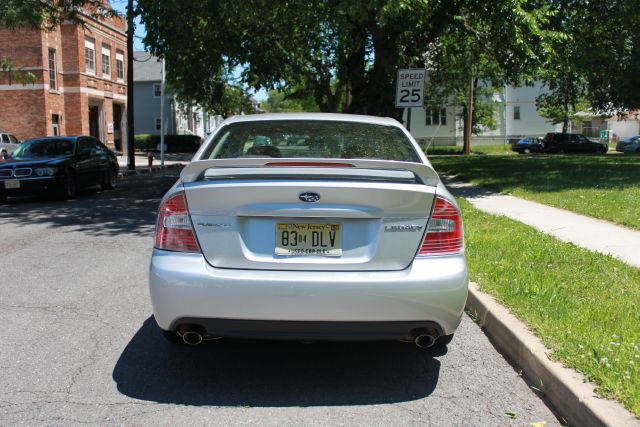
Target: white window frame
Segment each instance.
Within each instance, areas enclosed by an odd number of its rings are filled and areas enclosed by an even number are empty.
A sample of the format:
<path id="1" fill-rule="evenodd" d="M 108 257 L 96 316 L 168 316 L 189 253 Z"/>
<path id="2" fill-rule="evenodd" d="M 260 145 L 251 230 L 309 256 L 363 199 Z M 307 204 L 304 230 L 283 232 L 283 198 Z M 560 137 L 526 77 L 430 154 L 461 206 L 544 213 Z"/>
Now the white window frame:
<path id="1" fill-rule="evenodd" d="M 85 72 L 91 74 L 96 75 L 96 61 L 95 48 L 95 44 L 94 40 L 89 38 L 85 38 Z"/>
<path id="2" fill-rule="evenodd" d="M 55 49 L 51 48 L 48 51 L 49 75 L 49 90 L 58 90 L 57 79 L 57 54 Z"/>
<path id="3" fill-rule="evenodd" d="M 158 131 L 162 130 L 162 121 L 160 117 L 156 117 L 155 120 L 155 130 Z"/>
<path id="4" fill-rule="evenodd" d="M 520 106 L 514 106 L 513 113 L 513 120 L 521 120 L 521 111 Z"/>
<path id="5" fill-rule="evenodd" d="M 103 45 L 102 48 L 102 75 L 104 78 L 111 79 L 111 65 L 110 60 L 111 56 L 110 47 L 107 45 Z M 106 59 L 106 64 L 105 61 L 105 57 Z"/>
<path id="6" fill-rule="evenodd" d="M 122 52 L 116 51 L 116 69 L 117 81 L 122 82 L 123 82 L 125 78 L 124 59 L 124 53 Z"/>
<path id="7" fill-rule="evenodd" d="M 160 98 L 162 93 L 161 83 L 157 83 L 155 84 L 153 84 L 153 92 L 154 98 Z"/>
<path id="8" fill-rule="evenodd" d="M 446 107 L 442 107 L 437 109 L 429 108 L 425 108 L 425 126 L 430 126 L 447 125 L 447 114 Z M 435 116 L 438 120 L 433 120 L 434 117 L 434 112 L 437 112 L 437 116 Z"/>

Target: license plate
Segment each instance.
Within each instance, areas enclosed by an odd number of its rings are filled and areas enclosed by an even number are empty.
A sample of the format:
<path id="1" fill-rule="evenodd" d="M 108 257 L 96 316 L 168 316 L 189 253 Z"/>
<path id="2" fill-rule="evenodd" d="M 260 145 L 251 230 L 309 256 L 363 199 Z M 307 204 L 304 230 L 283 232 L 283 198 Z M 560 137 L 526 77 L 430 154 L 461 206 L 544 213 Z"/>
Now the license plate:
<path id="1" fill-rule="evenodd" d="M 5 189 L 19 189 L 20 187 L 20 181 L 15 179 L 7 179 L 9 180 L 5 180 L 4 183 Z"/>
<path id="2" fill-rule="evenodd" d="M 276 229 L 276 241 L 275 254 L 289 256 L 342 256 L 341 237 L 341 228 L 339 224 L 297 223 L 278 223 Z"/>

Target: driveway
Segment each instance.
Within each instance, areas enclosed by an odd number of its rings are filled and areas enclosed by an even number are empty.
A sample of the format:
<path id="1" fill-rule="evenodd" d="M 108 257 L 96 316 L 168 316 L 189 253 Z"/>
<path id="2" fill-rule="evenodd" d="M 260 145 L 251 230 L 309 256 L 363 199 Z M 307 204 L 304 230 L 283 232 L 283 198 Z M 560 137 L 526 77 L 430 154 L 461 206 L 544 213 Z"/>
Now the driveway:
<path id="1" fill-rule="evenodd" d="M 161 196 L 177 177 L 174 171 L 163 174 L 137 175 L 122 180 L 117 191 L 81 194 L 76 200 L 64 202 L 32 199 L 14 200 L 0 207 L 1 268 L 0 273 L 0 425 L 29 424 L 202 424 L 225 425 L 249 424 L 270 425 L 521 425 L 543 421 L 555 426 L 559 422 L 536 393 L 494 348 L 479 328 L 466 315 L 448 351 L 429 352 L 404 343 L 314 343 L 221 340 L 196 347 L 171 346 L 161 337 L 153 320 L 146 280 L 156 209 Z"/>

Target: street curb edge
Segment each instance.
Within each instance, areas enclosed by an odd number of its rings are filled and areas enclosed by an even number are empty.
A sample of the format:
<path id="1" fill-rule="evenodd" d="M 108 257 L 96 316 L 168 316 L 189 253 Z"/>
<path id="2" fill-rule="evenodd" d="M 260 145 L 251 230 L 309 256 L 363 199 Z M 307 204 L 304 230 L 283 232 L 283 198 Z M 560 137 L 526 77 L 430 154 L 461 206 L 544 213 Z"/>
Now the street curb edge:
<path id="1" fill-rule="evenodd" d="M 571 425 L 588 426 L 640 426 L 640 421 L 619 403 L 598 397 L 595 392 L 595 385 L 586 382 L 582 376 L 572 369 L 566 368 L 559 363 L 551 360 L 548 355 L 550 352 L 537 337 L 533 335 L 522 321 L 518 319 L 492 297 L 480 291 L 478 285 L 472 282 L 469 286 L 466 308 L 491 338 L 498 349 L 512 359 L 522 370 L 524 374 L 532 383 L 540 388 L 545 396 Z"/>

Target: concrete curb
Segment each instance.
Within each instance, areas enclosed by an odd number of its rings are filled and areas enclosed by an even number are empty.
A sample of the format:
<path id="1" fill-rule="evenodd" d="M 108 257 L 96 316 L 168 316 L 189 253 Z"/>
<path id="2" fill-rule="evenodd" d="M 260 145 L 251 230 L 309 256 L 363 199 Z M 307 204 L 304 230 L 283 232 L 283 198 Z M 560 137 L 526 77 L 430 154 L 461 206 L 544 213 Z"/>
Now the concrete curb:
<path id="1" fill-rule="evenodd" d="M 161 171 L 169 169 L 183 168 L 186 165 L 182 164 L 170 164 L 172 165 L 159 166 L 155 166 L 147 167 L 149 166 L 142 167 L 138 167 L 134 170 L 129 170 L 125 167 L 121 167 L 119 172 L 119 176 L 128 176 L 140 174 L 147 174 Z"/>
<path id="2" fill-rule="evenodd" d="M 640 426 L 640 421 L 617 402 L 600 398 L 596 395 L 594 385 L 586 382 L 582 376 L 575 371 L 564 367 L 559 363 L 551 361 L 548 355 L 550 351 L 545 348 L 541 341 L 530 332 L 524 323 L 511 314 L 508 310 L 499 304 L 490 296 L 481 292 L 476 283 L 470 283 L 466 308 L 491 338 L 498 349 L 512 359 L 523 371 L 527 378 L 541 389 L 548 400 L 571 425 L 582 426 Z"/>

